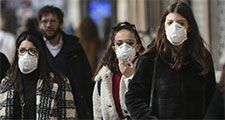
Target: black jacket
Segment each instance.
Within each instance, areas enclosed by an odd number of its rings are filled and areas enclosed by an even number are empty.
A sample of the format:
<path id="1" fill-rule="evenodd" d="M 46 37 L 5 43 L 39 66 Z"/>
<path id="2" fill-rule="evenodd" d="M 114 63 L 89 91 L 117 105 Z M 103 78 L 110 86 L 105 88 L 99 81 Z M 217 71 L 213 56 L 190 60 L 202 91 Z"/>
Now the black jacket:
<path id="1" fill-rule="evenodd" d="M 132 118 L 139 119 L 152 119 L 154 116 L 160 119 L 192 119 L 190 118 L 198 119 L 202 119 L 209 104 L 213 95 L 215 88 L 215 78 L 212 60 L 211 63 L 212 66 L 210 71 L 207 75 L 203 76 L 199 76 L 199 70 L 194 65 L 192 59 L 186 64 L 178 71 L 172 70 L 166 63 L 162 62 L 160 56 L 157 60 L 156 73 L 156 77 L 155 90 L 153 99 L 153 112 L 149 108 L 149 104 L 151 84 L 155 55 L 147 53 L 141 57 L 137 65 L 137 69 L 136 73 L 133 78 L 130 82 L 128 92 L 127 92 L 125 101 Z"/>
<path id="2" fill-rule="evenodd" d="M 208 109 L 207 113 L 205 117 L 206 120 L 210 119 L 214 119 L 216 120 L 221 119 L 225 119 L 225 111 L 224 113 L 225 105 L 225 98 L 224 100 L 225 95 L 224 91 L 222 91 L 218 88 L 216 91 L 211 103 Z"/>
<path id="3" fill-rule="evenodd" d="M 56 63 L 59 64 L 64 64 L 66 69 L 66 71 L 59 70 L 59 71 L 64 73 L 69 79 L 72 87 L 75 101 L 76 107 L 78 113 L 78 117 L 81 119 L 92 119 L 93 117 L 92 98 L 92 93 L 94 85 L 94 83 L 92 80 L 92 73 L 91 68 L 87 59 L 87 57 L 81 45 L 78 40 L 78 38 L 74 36 L 68 35 L 61 31 L 63 43 L 63 45 L 60 51 L 63 55 L 65 63 Z"/>

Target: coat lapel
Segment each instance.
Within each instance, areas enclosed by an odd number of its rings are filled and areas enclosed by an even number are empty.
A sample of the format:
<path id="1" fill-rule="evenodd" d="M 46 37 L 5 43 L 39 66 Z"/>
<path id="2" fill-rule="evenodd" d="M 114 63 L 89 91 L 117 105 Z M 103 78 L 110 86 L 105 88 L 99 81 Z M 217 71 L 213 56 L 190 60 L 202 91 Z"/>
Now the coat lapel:
<path id="1" fill-rule="evenodd" d="M 118 114 L 116 110 L 115 102 L 114 101 L 112 91 L 113 93 L 112 88 L 112 80 L 113 74 L 109 69 L 109 68 L 105 66 L 104 65 L 100 71 L 99 71 L 98 75 L 96 75 L 95 79 L 96 81 L 102 79 L 101 88 L 100 93 L 101 91 L 101 107 L 102 111 L 103 119 L 117 119 L 119 118 Z"/>
<path id="2" fill-rule="evenodd" d="M 41 89 L 40 90 L 43 80 L 39 80 L 37 86 L 37 90 L 36 103 L 37 109 L 35 110 L 37 110 L 36 114 L 37 120 L 48 119 L 50 119 L 54 113 L 53 113 L 54 111 L 53 110 L 55 106 L 54 107 L 56 100 L 55 102 L 56 94 L 58 89 L 58 85 L 56 83 L 50 84 L 50 88 L 49 88 L 50 90 L 45 93 L 42 92 Z"/>

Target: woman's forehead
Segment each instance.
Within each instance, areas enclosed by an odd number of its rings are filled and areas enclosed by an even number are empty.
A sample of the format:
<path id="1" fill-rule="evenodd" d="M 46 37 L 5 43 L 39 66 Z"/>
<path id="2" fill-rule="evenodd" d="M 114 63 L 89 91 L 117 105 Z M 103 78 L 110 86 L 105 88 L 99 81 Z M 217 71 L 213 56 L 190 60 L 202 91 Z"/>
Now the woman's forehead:
<path id="1" fill-rule="evenodd" d="M 118 31 L 115 36 L 115 40 L 121 40 L 128 39 L 135 38 L 135 37 L 134 33 L 128 30 L 124 29 L 123 29 L 119 31 Z"/>
<path id="2" fill-rule="evenodd" d="M 187 21 L 186 18 L 185 18 L 181 15 L 178 13 L 170 13 L 166 16 L 166 20 L 180 21 Z"/>
<path id="3" fill-rule="evenodd" d="M 28 46 L 28 48 L 33 47 L 31 48 L 36 48 L 32 42 L 28 40 L 23 40 L 20 45 L 19 47 L 23 47 L 27 48 Z"/>

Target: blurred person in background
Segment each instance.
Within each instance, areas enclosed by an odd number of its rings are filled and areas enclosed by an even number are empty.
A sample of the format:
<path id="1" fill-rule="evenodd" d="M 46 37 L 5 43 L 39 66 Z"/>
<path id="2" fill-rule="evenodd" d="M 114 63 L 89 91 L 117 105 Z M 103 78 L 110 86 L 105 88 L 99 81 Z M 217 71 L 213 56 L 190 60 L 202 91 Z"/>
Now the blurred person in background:
<path id="1" fill-rule="evenodd" d="M 31 17 L 27 18 L 24 22 L 23 24 L 22 22 L 22 24 L 19 31 L 21 32 L 26 31 L 39 31 L 39 27 L 38 20 L 36 17 Z"/>
<path id="2" fill-rule="evenodd" d="M 93 72 L 96 70 L 97 63 L 98 59 L 99 52 L 101 45 L 97 27 L 93 20 L 89 17 L 85 17 L 87 18 L 84 18 L 76 31 L 76 34 L 79 38 L 79 40 L 85 51 Z"/>
<path id="3" fill-rule="evenodd" d="M 17 48 L 14 61 L 5 78 L 2 79 L 0 86 L 0 119 L 30 119 L 37 120 L 41 119 L 45 120 L 50 119 L 76 119 L 77 117 L 74 101 L 72 93 L 72 89 L 67 78 L 63 75 L 54 70 L 48 62 L 47 56 L 45 51 L 46 47 L 41 34 L 32 32 L 23 32 L 18 36 L 16 44 L 16 48 Z"/>
<path id="4" fill-rule="evenodd" d="M 4 78 L 6 75 L 6 73 L 10 66 L 10 64 L 7 58 L 4 54 L 0 52 L 0 79 L 1 81 L 3 77 Z"/>
<path id="5" fill-rule="evenodd" d="M 15 9 L 15 13 L 17 20 L 16 18 L 17 26 L 17 35 L 20 34 L 21 30 L 20 32 L 21 25 L 22 27 L 23 25 L 26 21 L 26 20 L 34 15 L 34 9 L 31 7 L 33 7 L 32 4 L 32 0 L 16 0 L 18 1 L 14 1 L 14 2 L 10 4 L 14 4 Z"/>
<path id="6" fill-rule="evenodd" d="M 204 45 L 204 41 L 201 36 L 191 8 L 185 3 L 180 1 L 169 5 L 163 15 L 156 33 L 156 37 L 150 45 L 148 51 L 139 59 L 136 70 L 137 70 L 133 78 L 129 84 L 128 91 L 126 94 L 126 102 L 127 108 L 131 115 L 131 118 L 136 119 L 154 119 L 155 117 L 159 119 L 203 119 L 214 93 L 216 85 L 215 76 L 212 58 L 210 53 Z M 150 93 L 154 90 L 153 94 Z"/>
<path id="7" fill-rule="evenodd" d="M 1 17 L 0 20 L 0 52 L 2 52 L 7 58 L 11 65 L 14 59 L 14 55 L 16 50 L 15 46 L 16 42 L 15 37 L 12 33 L 6 31 L 5 28 L 6 27 L 5 24 L 6 23 L 4 18 Z"/>
<path id="8" fill-rule="evenodd" d="M 102 59 L 98 62 L 98 67 L 95 74 L 94 79 L 96 81 L 93 93 L 93 105 L 94 119 L 97 120 L 103 119 L 104 120 L 110 120 L 129 119 L 129 113 L 127 110 L 125 103 L 125 94 L 128 88 L 127 87 L 134 74 L 137 59 L 141 54 L 144 50 L 144 47 L 142 46 L 140 37 L 136 29 L 135 25 L 131 24 L 128 22 L 121 22 L 116 25 L 112 30 L 110 34 L 109 39 L 108 46 Z"/>
<path id="9" fill-rule="evenodd" d="M 14 2 L 15 4 L 15 1 L 4 0 L 0 0 L 0 5 L 1 19 L 4 19 L 4 31 L 10 32 L 11 34 L 15 35 L 16 33 L 17 21 L 19 19 L 17 19 L 14 7 L 12 7 L 12 3 Z"/>
<path id="10" fill-rule="evenodd" d="M 64 14 L 61 9 L 53 6 L 46 5 L 41 8 L 38 13 L 39 28 L 41 32 L 44 37 L 44 40 L 47 47 L 47 51 L 46 51 L 49 59 L 52 66 L 65 75 L 69 78 L 71 86 L 72 86 L 74 98 L 76 102 L 75 103 L 77 110 L 79 120 L 80 119 L 92 119 L 93 117 L 92 106 L 92 94 L 94 85 L 94 81 L 92 79 L 92 72 L 86 55 L 83 49 L 76 36 L 69 35 L 62 31 Z"/>

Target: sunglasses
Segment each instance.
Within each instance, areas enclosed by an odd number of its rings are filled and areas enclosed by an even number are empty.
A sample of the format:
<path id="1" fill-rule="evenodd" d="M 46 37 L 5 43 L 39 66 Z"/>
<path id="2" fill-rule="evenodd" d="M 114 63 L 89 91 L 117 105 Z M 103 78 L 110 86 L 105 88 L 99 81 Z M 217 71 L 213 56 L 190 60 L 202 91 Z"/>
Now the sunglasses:
<path id="1" fill-rule="evenodd" d="M 128 44 L 128 45 L 132 46 L 137 43 L 136 42 L 136 41 L 132 39 L 127 39 L 129 40 L 114 40 L 114 45 L 119 46 L 123 44 L 124 43 Z"/>
<path id="2" fill-rule="evenodd" d="M 28 52 L 29 55 L 34 56 L 38 54 L 39 50 L 35 48 L 28 48 L 30 49 L 23 48 L 19 48 L 18 50 L 18 54 L 21 55 L 26 55 L 24 54 Z"/>

